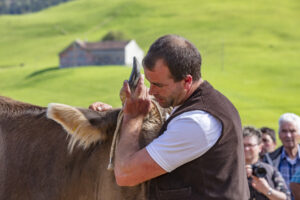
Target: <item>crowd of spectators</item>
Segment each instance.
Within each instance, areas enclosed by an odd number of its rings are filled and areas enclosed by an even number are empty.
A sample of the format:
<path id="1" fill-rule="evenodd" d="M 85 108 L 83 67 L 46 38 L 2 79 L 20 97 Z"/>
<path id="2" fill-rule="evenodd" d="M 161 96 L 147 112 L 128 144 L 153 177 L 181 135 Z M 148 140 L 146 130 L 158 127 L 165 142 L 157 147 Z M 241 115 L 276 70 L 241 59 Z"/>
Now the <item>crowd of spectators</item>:
<path id="1" fill-rule="evenodd" d="M 252 126 L 244 126 L 243 130 L 244 146 L 245 159 L 249 188 L 250 190 L 251 200 L 258 200 L 269 199 L 273 200 L 286 199 L 290 199 L 295 200 L 300 199 L 300 147 L 299 143 L 300 135 L 300 117 L 293 113 L 286 113 L 280 116 L 279 121 L 278 137 L 283 144 L 276 149 L 277 143 L 275 130 L 268 127 L 256 128 Z"/>

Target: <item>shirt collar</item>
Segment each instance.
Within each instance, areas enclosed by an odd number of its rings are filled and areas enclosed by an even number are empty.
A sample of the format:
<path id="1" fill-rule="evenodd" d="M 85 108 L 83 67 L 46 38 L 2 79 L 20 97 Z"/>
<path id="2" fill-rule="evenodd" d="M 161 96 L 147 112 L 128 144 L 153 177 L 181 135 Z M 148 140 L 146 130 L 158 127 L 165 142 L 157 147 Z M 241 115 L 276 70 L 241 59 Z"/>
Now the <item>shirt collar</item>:
<path id="1" fill-rule="evenodd" d="M 171 112 L 170 115 L 171 115 L 182 105 L 177 105 L 179 106 L 175 106 Z"/>
<path id="2" fill-rule="evenodd" d="M 287 159 L 288 157 L 286 153 L 285 154 L 285 150 L 284 147 L 283 147 L 281 155 L 281 159 Z M 300 161 L 300 156 L 299 145 L 297 145 L 297 150 L 298 148 L 297 155 L 296 159 L 299 159 Z"/>

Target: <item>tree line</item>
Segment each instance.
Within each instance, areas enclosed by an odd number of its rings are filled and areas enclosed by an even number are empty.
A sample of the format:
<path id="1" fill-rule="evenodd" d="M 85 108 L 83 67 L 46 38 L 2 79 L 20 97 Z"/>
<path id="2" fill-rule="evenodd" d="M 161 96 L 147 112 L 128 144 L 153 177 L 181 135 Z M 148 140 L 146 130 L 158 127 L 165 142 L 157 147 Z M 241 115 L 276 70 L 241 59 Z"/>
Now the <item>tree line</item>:
<path id="1" fill-rule="evenodd" d="M 70 1 L 72 0 L 0 0 L 0 14 L 22 14 L 26 13 L 40 11 L 40 10 L 65 2 Z"/>

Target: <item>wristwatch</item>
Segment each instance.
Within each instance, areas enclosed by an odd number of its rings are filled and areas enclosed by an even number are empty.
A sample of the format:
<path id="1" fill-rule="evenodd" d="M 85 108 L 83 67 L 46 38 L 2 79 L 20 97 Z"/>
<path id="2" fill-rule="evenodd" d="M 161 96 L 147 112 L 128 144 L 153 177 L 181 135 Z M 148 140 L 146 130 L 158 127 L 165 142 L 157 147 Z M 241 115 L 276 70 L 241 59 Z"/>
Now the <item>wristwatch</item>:
<path id="1" fill-rule="evenodd" d="M 272 194 L 272 188 L 269 188 L 268 192 L 267 193 L 268 196 L 271 196 Z"/>

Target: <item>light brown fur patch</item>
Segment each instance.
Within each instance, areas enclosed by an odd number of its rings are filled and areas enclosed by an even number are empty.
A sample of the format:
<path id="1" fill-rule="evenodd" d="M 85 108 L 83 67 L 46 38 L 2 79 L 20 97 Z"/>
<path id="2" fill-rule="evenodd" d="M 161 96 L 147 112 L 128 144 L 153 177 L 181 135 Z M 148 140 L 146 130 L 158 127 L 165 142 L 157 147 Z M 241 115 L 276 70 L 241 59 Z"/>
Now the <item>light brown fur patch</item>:
<path id="1" fill-rule="evenodd" d="M 76 108 L 71 106 L 62 104 L 54 103 L 49 103 L 47 111 L 47 117 L 61 124 L 70 136 L 69 147 L 71 153 L 75 145 L 79 145 L 85 149 L 92 145 L 92 144 L 97 142 L 101 140 L 105 140 L 105 134 L 102 134 L 100 130 L 90 124 L 89 120 L 85 116 L 85 115 Z"/>

